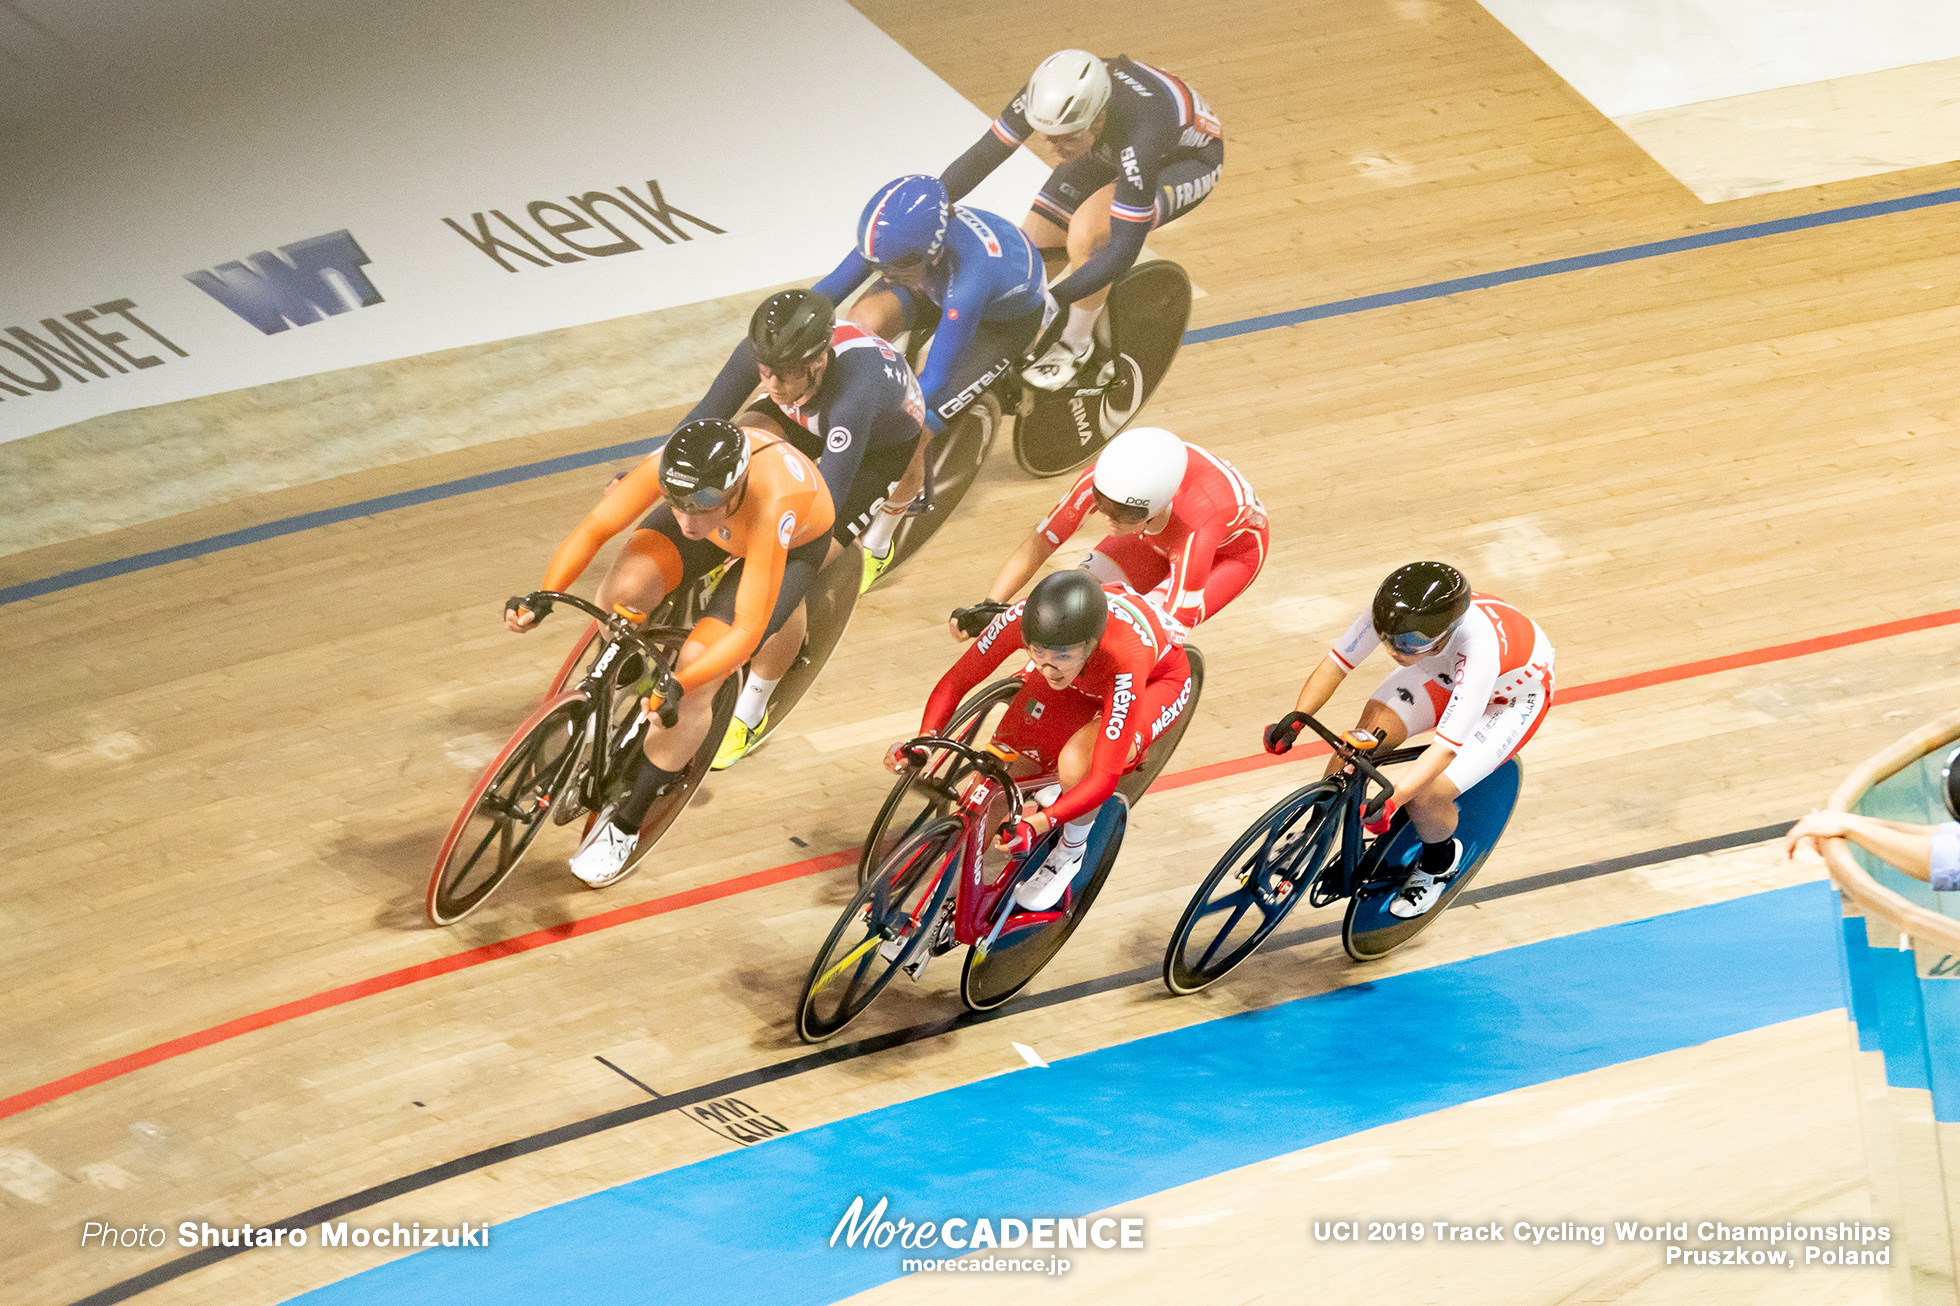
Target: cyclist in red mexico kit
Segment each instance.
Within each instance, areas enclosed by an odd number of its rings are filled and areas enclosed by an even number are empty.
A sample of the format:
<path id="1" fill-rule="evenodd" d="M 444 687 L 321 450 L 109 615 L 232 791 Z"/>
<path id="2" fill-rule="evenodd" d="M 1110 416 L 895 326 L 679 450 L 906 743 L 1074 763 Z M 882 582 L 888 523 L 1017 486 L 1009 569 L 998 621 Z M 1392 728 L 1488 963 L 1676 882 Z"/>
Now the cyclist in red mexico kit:
<path id="1" fill-rule="evenodd" d="M 979 610 L 1005 603 L 1079 527 L 1091 510 L 1107 518 L 1111 531 L 1079 565 L 1106 584 L 1122 584 L 1138 593 L 1174 624 L 1179 638 L 1246 590 L 1259 573 L 1268 548 L 1266 511 L 1247 481 L 1229 462 L 1162 429 L 1145 427 L 1119 433 L 1003 566 Z"/>
<path id="2" fill-rule="evenodd" d="M 1413 736 L 1433 729 L 1435 737 L 1396 787 L 1423 844 L 1414 869 L 1388 910 L 1399 918 L 1415 917 L 1431 908 L 1460 860 L 1455 799 L 1524 747 L 1541 724 L 1554 696 L 1554 649 L 1542 629 L 1504 601 L 1472 592 L 1460 571 L 1440 562 L 1415 562 L 1391 572 L 1376 594 L 1371 611 L 1360 615 L 1303 684 L 1294 711 L 1264 731 L 1266 750 L 1277 755 L 1289 751 L 1307 716 L 1319 712 L 1345 677 L 1377 646 L 1385 644 L 1397 667 L 1366 703 L 1359 723 L 1391 751 Z M 1384 832 L 1395 802 L 1391 801 L 1370 833 Z"/>
<path id="3" fill-rule="evenodd" d="M 944 729 L 962 699 L 1013 654 L 1024 651 L 1032 665 L 1020 674 L 1024 685 L 1008 707 L 993 740 L 1020 753 L 1015 769 L 1024 776 L 1054 771 L 1060 782 L 1035 794 L 1001 848 L 1023 854 L 1056 824 L 1063 830 L 1045 864 L 1016 888 L 1016 902 L 1034 912 L 1051 907 L 1074 877 L 1098 809 L 1115 792 L 1121 777 L 1141 763 L 1150 744 L 1171 727 L 1190 699 L 1193 678 L 1185 654 L 1150 607 L 1117 586 L 1103 587 L 1081 570 L 1054 573 L 1035 586 L 1027 600 L 1001 611 L 941 679 L 926 706 L 920 733 L 936 734 Z M 907 765 L 900 742 L 887 753 L 887 767 L 898 773 Z"/>

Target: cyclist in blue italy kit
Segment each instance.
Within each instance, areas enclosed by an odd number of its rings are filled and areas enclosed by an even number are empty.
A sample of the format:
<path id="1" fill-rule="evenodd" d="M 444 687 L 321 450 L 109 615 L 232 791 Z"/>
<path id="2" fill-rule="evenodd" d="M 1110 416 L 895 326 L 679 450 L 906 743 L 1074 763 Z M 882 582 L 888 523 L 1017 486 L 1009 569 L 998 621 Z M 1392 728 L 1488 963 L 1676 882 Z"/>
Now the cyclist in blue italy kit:
<path id="1" fill-rule="evenodd" d="M 817 464 L 836 509 L 831 556 L 861 534 L 867 546 L 889 548 L 894 517 L 872 511 L 904 475 L 923 433 L 926 414 L 918 383 L 904 359 L 883 339 L 855 324 L 836 322 L 832 300 L 811 290 L 793 289 L 770 295 L 754 312 L 747 337 L 739 343 L 711 387 L 685 420 L 719 419 L 782 437 Z M 795 661 L 808 626 L 802 608 L 757 650 L 714 767 L 721 770 L 748 753 L 767 725 L 769 695 Z M 759 385 L 763 393 L 735 418 Z"/>
<path id="2" fill-rule="evenodd" d="M 1177 77 L 1122 55 L 1108 61 L 1081 50 L 1063 50 L 1045 60 L 987 133 L 942 175 L 952 200 L 964 196 L 1037 132 L 1063 160 L 1037 195 L 1022 229 L 1047 261 L 1059 265 L 1064 255 L 1074 270 L 1052 288 L 1055 299 L 1070 312 L 1060 339 L 1024 375 L 1029 385 L 1054 391 L 1069 383 L 1093 349 L 1093 329 L 1112 281 L 1136 262 L 1148 231 L 1190 211 L 1214 188 L 1222 170 L 1224 148 L 1221 126 L 1204 99 Z"/>
<path id="3" fill-rule="evenodd" d="M 888 340 L 903 330 L 933 334 L 932 349 L 920 377 L 929 431 L 937 434 L 1007 372 L 1025 353 L 1054 314 L 1041 259 L 1021 231 L 996 214 L 951 204 L 945 186 L 936 178 L 914 175 L 888 182 L 873 195 L 860 218 L 856 247 L 814 290 L 840 305 L 870 277 L 878 277 L 849 311 L 848 320 Z M 882 511 L 893 522 L 905 513 L 924 483 L 924 442 Z M 881 575 L 893 556 L 890 527 L 880 519 L 878 536 L 865 535 L 865 587 Z"/>

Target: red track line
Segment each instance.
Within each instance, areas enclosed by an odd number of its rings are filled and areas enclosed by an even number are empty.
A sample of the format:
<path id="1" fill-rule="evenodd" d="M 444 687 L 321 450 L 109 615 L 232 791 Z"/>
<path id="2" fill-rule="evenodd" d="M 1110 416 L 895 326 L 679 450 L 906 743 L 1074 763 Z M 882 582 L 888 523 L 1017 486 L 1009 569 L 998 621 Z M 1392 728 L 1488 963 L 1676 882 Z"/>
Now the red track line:
<path id="1" fill-rule="evenodd" d="M 383 974 L 267 1009 L 140 1050 L 0 1100 L 0 1119 L 151 1065 L 308 1014 L 499 959 L 651 917 L 834 869 L 855 861 L 858 849 L 851 848 L 667 895 Z M 1960 623 L 1960 609 L 1955 609 L 1558 690 L 1555 703 L 1571 703 Z M 1260 753 L 1159 777 L 1154 789 L 1169 790 L 1246 773 L 1327 752 L 1324 744 L 1296 748 L 1283 759 Z"/>

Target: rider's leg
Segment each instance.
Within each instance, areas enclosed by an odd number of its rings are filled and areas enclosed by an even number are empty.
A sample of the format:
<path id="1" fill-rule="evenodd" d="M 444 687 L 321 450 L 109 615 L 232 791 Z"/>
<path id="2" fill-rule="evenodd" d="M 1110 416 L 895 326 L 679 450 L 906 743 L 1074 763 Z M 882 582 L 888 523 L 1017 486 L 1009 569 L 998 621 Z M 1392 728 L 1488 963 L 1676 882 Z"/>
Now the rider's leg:
<path id="1" fill-rule="evenodd" d="M 1067 235 L 1067 245 L 1071 267 L 1079 268 L 1110 242 L 1110 208 L 1115 188 L 1113 183 L 1099 188 L 1080 204 L 1070 218 Z M 1068 321 L 1060 337 L 1079 353 L 1086 352 L 1093 342 L 1093 329 L 1107 299 L 1109 289 L 1105 287 L 1070 304 Z"/>
<path id="2" fill-rule="evenodd" d="M 727 730 L 717 748 L 713 769 L 726 769 L 753 748 L 767 722 L 769 698 L 797 656 L 803 643 L 805 624 L 803 601 L 832 545 L 827 534 L 789 550 L 774 607 L 755 653 L 751 655 L 746 679 Z M 738 562 L 718 585 L 699 630 L 712 620 L 724 627 L 733 624 L 743 562 Z"/>
<path id="3" fill-rule="evenodd" d="M 616 603 L 644 612 L 651 612 L 682 579 L 685 568 L 680 552 L 670 538 L 656 529 L 644 527 L 635 531 L 612 564 L 600 586 L 594 601 L 609 611 Z"/>
<path id="4" fill-rule="evenodd" d="M 1168 577 L 1170 561 L 1147 544 L 1139 533 L 1125 536 L 1111 535 L 1101 540 L 1079 565 L 1105 584 L 1122 584 L 1140 594 L 1147 594 Z"/>
<path id="5" fill-rule="evenodd" d="M 907 292 L 891 286 L 881 279 L 876 281 L 852 305 L 844 315 L 844 319 L 888 341 L 895 340 L 911 323 L 911 297 Z"/>

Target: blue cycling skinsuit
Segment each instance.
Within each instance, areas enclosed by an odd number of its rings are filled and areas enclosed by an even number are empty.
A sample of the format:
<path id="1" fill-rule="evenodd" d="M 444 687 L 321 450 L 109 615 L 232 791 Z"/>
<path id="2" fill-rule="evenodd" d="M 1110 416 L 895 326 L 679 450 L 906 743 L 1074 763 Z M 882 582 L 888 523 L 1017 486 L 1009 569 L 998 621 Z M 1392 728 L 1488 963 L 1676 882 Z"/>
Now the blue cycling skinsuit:
<path id="1" fill-rule="evenodd" d="M 1051 289 L 1055 299 L 1065 307 L 1100 290 L 1135 263 L 1149 231 L 1195 208 L 1215 186 L 1222 169 L 1224 146 L 1220 124 L 1203 98 L 1179 78 L 1124 56 L 1105 60 L 1112 82 L 1104 127 L 1086 156 L 1056 168 L 1033 202 L 1033 210 L 1065 229 L 1081 203 L 1114 181 L 1109 244 Z M 963 196 L 1007 159 L 1032 133 L 1024 113 L 1025 87 L 983 137 L 948 167 L 942 178 L 953 200 Z"/>
<path id="2" fill-rule="evenodd" d="M 903 307 L 906 325 L 916 336 L 930 330 L 934 335 L 931 351 L 920 377 L 930 431 L 938 433 L 1008 371 L 1034 341 L 1054 311 L 1046 291 L 1043 263 L 1020 229 L 992 212 L 954 205 L 943 249 L 928 270 L 926 287 L 918 293 L 882 279 L 877 287 L 895 292 Z M 878 269 L 855 249 L 813 288 L 838 305 Z"/>

